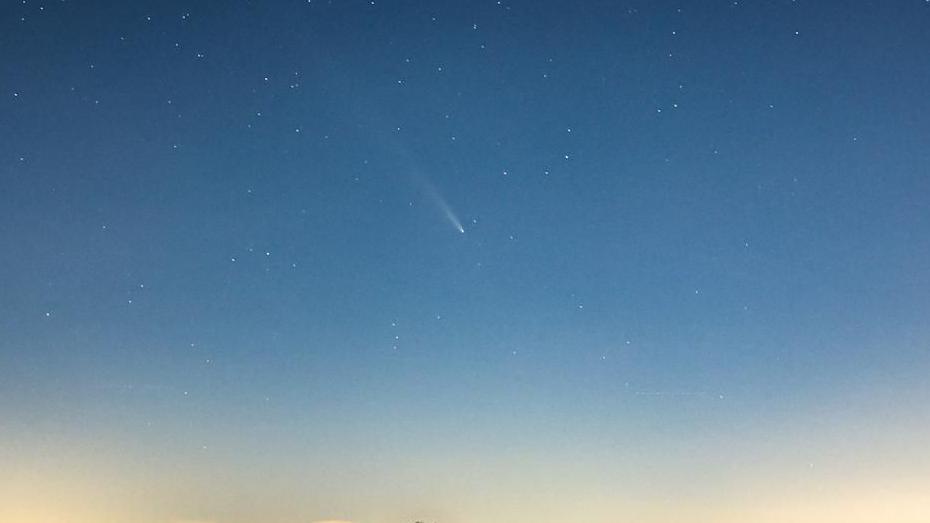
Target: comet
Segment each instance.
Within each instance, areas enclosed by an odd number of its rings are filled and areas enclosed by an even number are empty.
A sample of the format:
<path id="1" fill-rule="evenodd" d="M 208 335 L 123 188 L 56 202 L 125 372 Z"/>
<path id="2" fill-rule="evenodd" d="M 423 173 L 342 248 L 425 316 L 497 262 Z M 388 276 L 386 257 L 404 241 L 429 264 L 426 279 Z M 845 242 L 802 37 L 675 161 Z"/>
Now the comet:
<path id="1" fill-rule="evenodd" d="M 392 132 L 388 137 L 381 142 L 385 149 L 397 158 L 401 172 L 406 174 L 407 182 L 426 200 L 439 211 L 448 223 L 460 234 L 465 234 L 465 228 L 456 213 L 437 188 L 432 182 L 430 177 L 422 162 L 410 147 Z"/>
<path id="2" fill-rule="evenodd" d="M 447 220 L 459 233 L 464 234 L 465 230 L 462 223 L 446 200 L 442 196 L 432 184 L 427 182 L 425 185 L 425 192 L 427 197 L 443 214 Z"/>

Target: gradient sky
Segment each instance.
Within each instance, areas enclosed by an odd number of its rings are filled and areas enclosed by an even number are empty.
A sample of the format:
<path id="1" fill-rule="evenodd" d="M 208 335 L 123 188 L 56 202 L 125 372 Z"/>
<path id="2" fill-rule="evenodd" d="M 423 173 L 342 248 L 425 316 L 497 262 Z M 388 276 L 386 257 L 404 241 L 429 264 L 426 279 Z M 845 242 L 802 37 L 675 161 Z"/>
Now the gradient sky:
<path id="1" fill-rule="evenodd" d="M 930 520 L 930 65 L 930 4 L 922 0 L 556 1 L 21 1 L 0 6 L 0 519 L 12 523 L 307 523 L 332 520 L 359 523 L 623 523 L 924 523 Z"/>

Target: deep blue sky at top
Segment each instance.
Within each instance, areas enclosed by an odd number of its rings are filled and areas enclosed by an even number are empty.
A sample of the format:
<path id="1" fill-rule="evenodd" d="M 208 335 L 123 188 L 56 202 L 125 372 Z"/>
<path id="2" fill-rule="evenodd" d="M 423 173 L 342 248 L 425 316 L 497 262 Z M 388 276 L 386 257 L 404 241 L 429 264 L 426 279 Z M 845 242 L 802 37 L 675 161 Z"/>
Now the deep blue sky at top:
<path id="1" fill-rule="evenodd" d="M 926 362 L 930 245 L 928 160 L 930 9 L 924 2 L 757 1 L 377 2 L 53 2 L 4 5 L 0 19 L 0 242 L 0 392 L 0 405 L 25 428 L 67 413 L 132 409 L 142 418 L 203 413 L 183 405 L 201 401 L 230 414 L 270 401 L 284 413 L 310 396 L 313 412 L 358 412 L 379 401 L 418 413 L 503 405 L 503 412 L 520 412 L 544 400 L 558 404 L 546 417 L 570 416 L 577 396 L 608 404 L 658 394 L 727 397 L 746 412 L 773 403 L 772 392 L 804 396 L 869 374 L 915 377 Z M 465 225 L 464 236 L 452 227 L 424 187 L 432 185 Z M 349 384 L 352 392 L 332 392 L 332 384 Z"/>

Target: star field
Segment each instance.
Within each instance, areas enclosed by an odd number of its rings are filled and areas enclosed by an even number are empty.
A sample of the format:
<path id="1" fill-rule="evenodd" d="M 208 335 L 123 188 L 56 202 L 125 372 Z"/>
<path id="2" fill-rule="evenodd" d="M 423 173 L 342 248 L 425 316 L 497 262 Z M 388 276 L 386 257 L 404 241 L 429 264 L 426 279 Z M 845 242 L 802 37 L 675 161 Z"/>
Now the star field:
<path id="1" fill-rule="evenodd" d="M 930 130 L 929 3 L 921 1 L 392 1 L 83 2 L 22 0 L 0 7 L 0 334 L 0 520 L 15 522 L 428 522 L 682 521 L 913 522 L 930 518 L 930 461 L 926 456 L 930 318 Z"/>

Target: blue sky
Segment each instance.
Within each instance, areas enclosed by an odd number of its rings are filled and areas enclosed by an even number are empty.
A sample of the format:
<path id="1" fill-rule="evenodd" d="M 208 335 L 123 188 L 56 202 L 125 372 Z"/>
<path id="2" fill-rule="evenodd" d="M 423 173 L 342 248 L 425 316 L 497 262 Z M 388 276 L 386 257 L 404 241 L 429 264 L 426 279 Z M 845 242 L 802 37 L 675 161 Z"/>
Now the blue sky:
<path id="1" fill-rule="evenodd" d="M 930 275 L 928 151 L 928 3 L 915 1 L 565 2 L 48 2 L 27 1 L 0 12 L 0 133 L 0 241 L 0 370 L 1 462 L 14 473 L 0 483 L 11 521 L 314 521 L 334 518 L 355 521 L 681 521 L 685 513 L 704 521 L 914 521 L 926 519 L 930 465 L 919 448 L 930 432 L 925 412 Z"/>

